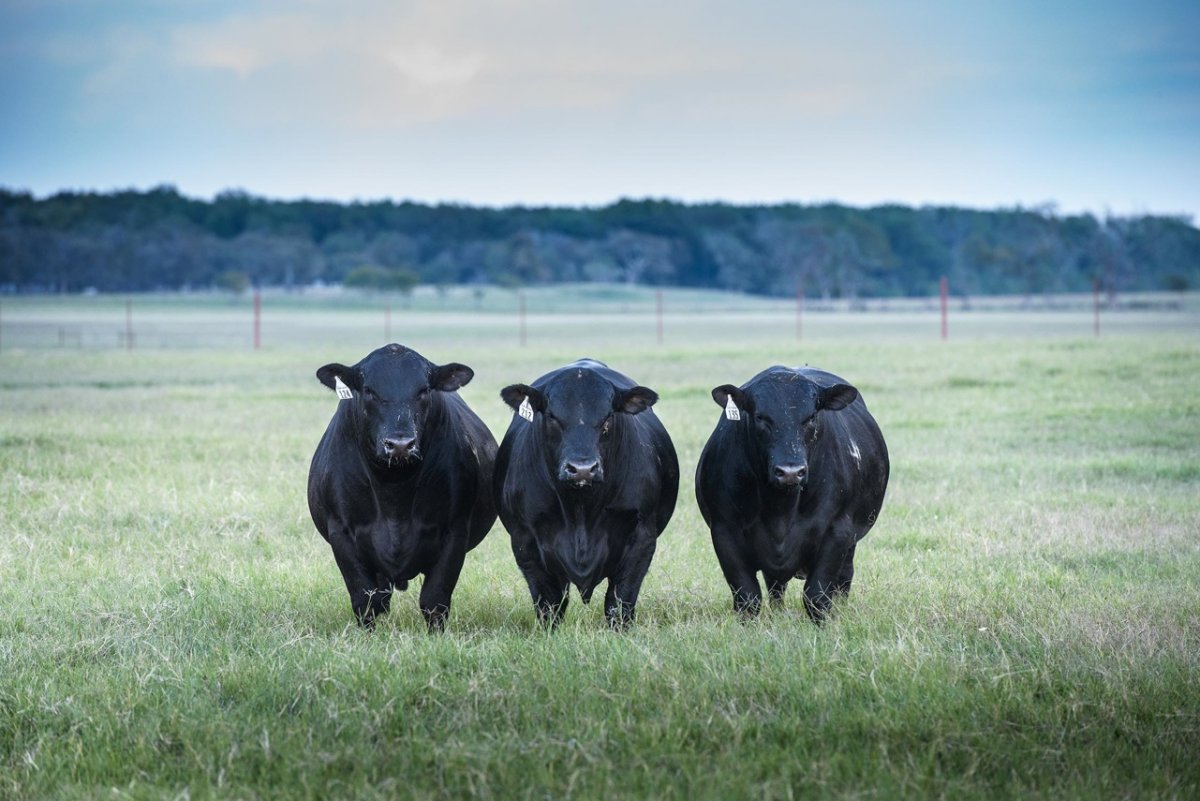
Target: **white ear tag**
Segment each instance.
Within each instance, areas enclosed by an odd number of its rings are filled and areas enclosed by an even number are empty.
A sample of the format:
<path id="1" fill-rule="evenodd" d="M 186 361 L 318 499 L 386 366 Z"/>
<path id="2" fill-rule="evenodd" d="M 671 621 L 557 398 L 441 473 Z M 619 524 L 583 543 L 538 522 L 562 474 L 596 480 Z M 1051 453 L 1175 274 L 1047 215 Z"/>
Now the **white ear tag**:
<path id="1" fill-rule="evenodd" d="M 337 376 L 335 376 L 335 390 L 338 397 L 343 400 L 351 399 L 353 394 L 349 387 Z"/>
<path id="2" fill-rule="evenodd" d="M 523 400 L 518 409 L 518 414 L 528 422 L 532 422 L 534 417 L 534 411 L 530 403 L 528 396 L 526 396 Z"/>
<path id="3" fill-rule="evenodd" d="M 732 395 L 728 395 L 727 398 L 727 402 L 725 408 L 725 415 L 727 419 L 734 421 L 740 420 L 740 411 L 735 402 Z"/>

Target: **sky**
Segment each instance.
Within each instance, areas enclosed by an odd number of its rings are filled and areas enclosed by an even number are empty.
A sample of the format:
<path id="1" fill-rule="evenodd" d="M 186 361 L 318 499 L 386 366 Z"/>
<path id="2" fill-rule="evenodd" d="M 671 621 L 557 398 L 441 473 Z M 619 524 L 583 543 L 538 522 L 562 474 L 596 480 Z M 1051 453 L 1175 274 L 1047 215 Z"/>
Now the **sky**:
<path id="1" fill-rule="evenodd" d="M 748 203 L 815 203 L 1054 207 L 1061 213 L 1200 215 L 1200 3 L 1195 0 L 839 0 L 776 2 L 509 0 L 223 2 L 219 0 L 0 0 L 0 186 L 44 196 L 63 190 L 145 189 L 168 183 L 187 195 L 207 198 L 230 188 L 278 199 L 408 200 L 486 205 L 603 205 L 624 197 Z"/>

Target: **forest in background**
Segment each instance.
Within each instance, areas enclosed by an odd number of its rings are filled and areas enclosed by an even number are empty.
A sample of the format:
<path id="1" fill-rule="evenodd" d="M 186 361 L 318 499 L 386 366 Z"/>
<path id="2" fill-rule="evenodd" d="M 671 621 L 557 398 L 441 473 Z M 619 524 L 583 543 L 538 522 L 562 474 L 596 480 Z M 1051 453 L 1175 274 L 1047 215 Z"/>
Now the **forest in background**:
<path id="1" fill-rule="evenodd" d="M 247 285 L 293 287 L 345 283 L 405 289 L 415 285 L 485 284 L 510 287 L 570 282 L 600 282 L 701 287 L 777 296 L 793 295 L 800 287 L 811 297 L 850 298 L 914 296 L 935 293 L 939 276 L 948 276 L 955 295 L 1024 294 L 1089 291 L 1097 280 L 1106 291 L 1188 290 L 1200 287 L 1200 231 L 1184 217 L 1153 215 L 1097 218 L 1091 215 L 1061 215 L 1052 206 L 992 210 L 892 205 L 858 208 L 835 204 L 736 205 L 721 203 L 688 204 L 667 200 L 624 200 L 602 207 L 482 207 L 385 201 L 344 203 L 312 200 L 280 201 L 229 190 L 210 201 L 186 197 L 171 186 L 142 191 L 66 192 L 39 199 L 26 192 L 0 188 L 0 292 L 44 292 L 244 289 Z"/>

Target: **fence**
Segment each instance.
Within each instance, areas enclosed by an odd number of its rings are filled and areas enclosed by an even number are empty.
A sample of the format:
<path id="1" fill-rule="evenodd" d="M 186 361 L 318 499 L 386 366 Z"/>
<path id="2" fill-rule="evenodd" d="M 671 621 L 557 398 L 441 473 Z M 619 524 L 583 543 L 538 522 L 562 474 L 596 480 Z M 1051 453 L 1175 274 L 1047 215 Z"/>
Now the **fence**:
<path id="1" fill-rule="evenodd" d="M 0 299 L 0 351 L 23 349 L 209 349 L 242 350 L 347 346 L 359 347 L 391 341 L 483 339 L 498 347 L 556 346 L 600 347 L 612 341 L 661 348 L 734 339 L 778 344 L 835 339 L 909 338 L 916 339 L 1049 336 L 1100 336 L 1103 316 L 1105 334 L 1140 330 L 1200 333 L 1200 296 L 1193 294 L 1145 294 L 1103 298 L 1098 294 L 1015 297 L 956 298 L 948 294 L 926 298 L 835 300 L 806 297 L 801 289 L 794 299 L 767 299 L 690 290 L 638 290 L 581 292 L 577 287 L 497 291 L 482 299 L 476 292 L 430 293 L 409 299 L 344 295 L 312 295 L 278 292 L 239 298 L 215 295 L 71 296 L 8 296 Z"/>

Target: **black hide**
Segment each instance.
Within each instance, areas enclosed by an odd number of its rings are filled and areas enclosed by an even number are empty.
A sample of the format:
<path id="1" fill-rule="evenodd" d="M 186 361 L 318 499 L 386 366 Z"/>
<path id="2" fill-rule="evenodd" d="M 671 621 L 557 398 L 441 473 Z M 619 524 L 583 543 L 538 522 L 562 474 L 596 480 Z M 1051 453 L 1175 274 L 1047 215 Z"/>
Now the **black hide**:
<path id="1" fill-rule="evenodd" d="M 776 366 L 761 372 L 740 388 L 726 385 L 713 389 L 714 400 L 725 409 L 732 398 L 740 420 L 723 414 L 701 454 L 696 473 L 696 496 L 722 569 L 733 595 L 734 610 L 745 617 L 758 614 L 763 594 L 757 574 L 761 571 L 773 603 L 781 603 L 790 578 L 804 578 L 805 607 L 813 620 L 821 623 L 834 596 L 850 592 L 856 544 L 877 521 L 889 477 L 889 458 L 884 438 L 858 392 L 835 375 L 813 368 L 792 369 Z"/>
<path id="2" fill-rule="evenodd" d="M 515 383 L 501 392 L 503 398 L 516 412 L 501 443 L 493 483 L 496 508 L 511 537 L 514 556 L 528 584 L 539 619 L 556 626 L 567 608 L 569 585 L 574 583 L 586 603 L 599 583 L 608 580 L 604 611 L 610 624 L 618 629 L 633 621 L 638 595 L 660 535 L 672 515 L 677 497 L 679 473 L 677 457 L 669 435 L 651 408 L 658 395 L 598 361 L 584 359 L 550 372 L 529 385 Z M 533 420 L 521 417 L 522 408 Z"/>
<path id="3" fill-rule="evenodd" d="M 392 589 L 404 590 L 419 573 L 425 576 L 418 603 L 430 630 L 443 629 L 466 552 L 483 540 L 496 518 L 490 490 L 497 445 L 490 431 L 455 391 L 474 376 L 470 368 L 459 364 L 435 365 L 416 352 L 394 343 L 374 351 L 356 365 L 327 364 L 317 371 L 318 380 L 332 389 L 339 378 L 354 395 L 340 402 L 311 461 L 308 486 L 309 509 L 316 527 L 331 546 L 346 585 L 355 615 L 366 627 L 389 608 Z"/>

